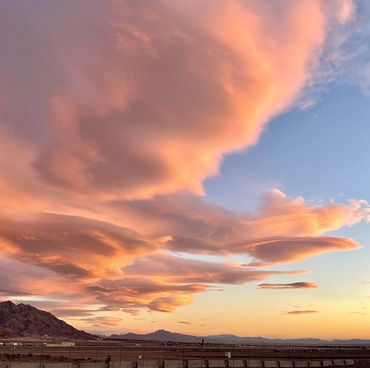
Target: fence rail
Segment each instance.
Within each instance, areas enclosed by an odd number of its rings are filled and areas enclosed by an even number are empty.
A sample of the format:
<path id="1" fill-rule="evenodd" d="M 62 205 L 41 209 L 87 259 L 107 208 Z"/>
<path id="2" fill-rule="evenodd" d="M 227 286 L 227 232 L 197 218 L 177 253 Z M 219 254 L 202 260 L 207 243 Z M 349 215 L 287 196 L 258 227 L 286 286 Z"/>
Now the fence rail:
<path id="1" fill-rule="evenodd" d="M 43 361 L 35 362 L 0 361 L 0 368 L 304 368 L 319 367 L 342 368 L 346 366 L 354 368 L 358 365 L 353 359 L 313 360 L 265 360 L 253 359 L 243 360 L 239 359 L 205 360 L 196 359 L 184 360 L 149 360 L 139 359 L 129 361 L 89 362 L 44 363 Z"/>

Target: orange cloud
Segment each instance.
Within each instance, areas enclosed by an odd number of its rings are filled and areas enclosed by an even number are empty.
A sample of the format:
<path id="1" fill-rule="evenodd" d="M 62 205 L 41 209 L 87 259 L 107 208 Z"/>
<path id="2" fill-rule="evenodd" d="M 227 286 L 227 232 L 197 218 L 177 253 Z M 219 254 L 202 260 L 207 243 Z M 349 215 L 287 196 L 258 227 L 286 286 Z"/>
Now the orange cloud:
<path id="1" fill-rule="evenodd" d="M 142 238 L 133 231 L 107 223 L 80 217 L 50 214 L 43 214 L 24 221 L 18 221 L 7 219 L 0 219 L 1 234 L 0 238 L 1 248 L 6 254 L 24 262 L 47 268 L 59 274 L 73 278 L 91 278 L 102 277 L 116 273 L 116 269 L 125 263 L 129 263 L 134 256 L 144 254 L 154 249 L 154 245 Z"/>
<path id="2" fill-rule="evenodd" d="M 103 280 L 97 285 L 86 286 L 85 292 L 96 297 L 97 302 L 106 305 L 108 310 L 117 306 L 126 312 L 136 314 L 140 309 L 145 308 L 156 311 L 167 312 L 172 312 L 178 307 L 191 303 L 193 299 L 193 295 L 197 293 L 204 292 L 208 289 L 208 285 L 196 284 L 168 284 L 158 281 L 154 278 L 141 278 L 140 276 L 133 278 L 124 278 L 120 280 Z"/>
<path id="3" fill-rule="evenodd" d="M 195 295 L 225 284 L 242 284 L 247 282 L 260 281 L 283 273 L 273 270 L 260 269 L 268 265 L 297 261 L 329 251 L 354 249 L 359 245 L 348 239 L 320 236 L 309 236 L 293 237 L 289 233 L 302 234 L 316 233 L 321 223 L 324 231 L 368 218 L 368 208 L 365 202 L 337 205 L 319 206 L 305 203 L 302 198 L 287 198 L 279 192 L 278 196 L 270 194 L 265 200 L 260 213 L 253 216 L 234 213 L 207 203 L 203 199 L 192 196 L 168 196 L 151 200 L 127 201 L 107 204 L 103 207 L 112 219 L 117 218 L 124 224 L 129 217 L 131 226 L 140 221 L 145 225 L 137 226 L 143 233 L 110 223 L 76 216 L 45 214 L 17 219 L 0 219 L 2 251 L 6 257 L 16 259 L 20 266 L 26 264 L 31 265 L 32 289 L 22 290 L 15 289 L 12 295 L 43 294 L 47 283 L 49 296 L 76 299 L 76 307 L 92 304 L 102 304 L 102 311 L 122 309 L 130 313 L 137 313 L 140 308 L 169 312 L 180 306 L 191 303 Z M 221 262 L 217 263 L 183 258 L 170 254 L 167 250 L 214 255 L 244 255 L 253 258 L 248 265 Z M 8 296 L 10 281 L 5 276 L 2 294 Z M 51 275 L 45 282 L 39 273 L 46 268 Z M 67 293 L 62 286 L 67 276 L 70 287 Z M 302 283 L 291 283 L 288 288 L 303 287 Z M 272 238 L 262 237 L 276 233 L 278 237 Z M 303 271 L 290 271 L 282 274 L 295 274 Z M 282 227 L 278 218 L 285 217 Z"/>
<path id="4" fill-rule="evenodd" d="M 11 280 L 5 274 L 0 290 L 3 295 L 42 295 L 75 300 L 75 307 L 69 306 L 71 310 L 98 304 L 102 306 L 101 311 L 120 310 L 130 313 L 136 313 L 143 308 L 157 311 L 170 312 L 179 307 L 191 303 L 195 295 L 211 289 L 219 290 L 221 284 L 238 284 L 264 280 L 275 275 L 286 274 L 295 274 L 302 271 L 279 272 L 260 268 L 267 265 L 300 260 L 329 251 L 354 249 L 358 244 L 347 239 L 319 236 L 308 236 L 294 237 L 290 234 L 308 234 L 335 228 L 368 218 L 368 208 L 365 202 L 352 202 L 346 205 L 317 206 L 305 203 L 302 198 L 289 198 L 275 192 L 264 200 L 260 213 L 255 215 L 236 214 L 208 203 L 198 197 L 181 195 L 160 197 L 151 200 L 123 201 L 106 204 L 102 207 L 111 218 L 139 229 L 133 230 L 107 222 L 82 217 L 50 214 L 1 219 L 1 246 L 4 256 L 18 263 L 16 269 L 29 265 L 29 283 L 33 288 L 18 290 L 19 279 Z M 217 263 L 183 258 L 170 254 L 167 250 L 215 255 L 244 255 L 253 258 L 249 265 L 221 262 Z M 58 310 L 65 308 L 66 303 L 62 302 L 48 307 Z M 67 291 L 63 286 L 67 276 L 70 286 Z M 266 238 L 270 234 L 276 234 L 276 238 Z M 290 288 L 299 286 L 293 283 L 288 284 Z M 50 276 L 45 280 L 45 268 Z M 14 282 L 14 292 L 9 291 Z M 283 217 L 286 221 L 278 221 Z M 143 225 L 136 225 L 141 221 Z"/>
<path id="5" fill-rule="evenodd" d="M 290 271 L 286 272 L 269 270 L 256 270 L 238 265 L 192 260 L 177 257 L 166 254 L 159 254 L 136 260 L 133 264 L 124 268 L 121 279 L 111 280 L 103 280 L 93 285 L 88 285 L 85 291 L 90 295 L 95 295 L 98 302 L 104 304 L 104 310 L 114 310 L 117 306 L 130 313 L 136 313 L 142 308 L 165 312 L 169 312 L 180 306 L 191 303 L 195 294 L 211 290 L 220 290 L 217 284 L 238 284 L 265 279 L 274 275 L 301 273 L 303 271 Z"/>
<path id="6" fill-rule="evenodd" d="M 251 264 L 256 266 L 276 263 L 297 261 L 330 251 L 355 249 L 359 246 L 352 239 L 318 236 L 326 231 L 330 231 L 368 219 L 369 213 L 368 203 L 361 201 L 353 201 L 347 204 L 341 204 L 315 205 L 307 203 L 301 198 L 290 198 L 275 190 L 265 198 L 259 213 L 253 216 L 244 214 L 236 214 L 206 202 L 198 197 L 183 195 L 159 197 L 152 200 L 130 201 L 121 201 L 113 204 L 114 210 L 121 214 L 137 228 L 148 233 L 152 236 L 160 236 L 170 250 L 195 253 L 226 255 L 231 254 L 244 254 L 255 258 Z M 140 229 L 140 222 L 146 225 Z"/>
<path id="7" fill-rule="evenodd" d="M 258 270 L 237 264 L 229 264 L 186 259 L 165 254 L 158 254 L 138 259 L 132 264 L 123 269 L 125 275 L 130 276 L 137 275 L 153 277 L 166 283 L 174 283 L 178 284 L 189 283 L 228 284 L 242 284 L 248 282 L 256 281 L 264 279 L 270 276 L 289 273 L 289 272 L 283 272 L 267 270 Z M 290 272 L 295 274 L 297 271 Z"/>
<path id="8" fill-rule="evenodd" d="M 337 250 L 352 250 L 359 247 L 357 243 L 350 239 L 330 237 L 310 237 L 296 238 L 292 237 L 290 238 L 262 239 L 246 245 L 246 252 L 254 257 L 255 260 L 250 263 L 251 266 L 263 266 L 285 262 L 293 262 L 302 260 L 310 257 Z"/>

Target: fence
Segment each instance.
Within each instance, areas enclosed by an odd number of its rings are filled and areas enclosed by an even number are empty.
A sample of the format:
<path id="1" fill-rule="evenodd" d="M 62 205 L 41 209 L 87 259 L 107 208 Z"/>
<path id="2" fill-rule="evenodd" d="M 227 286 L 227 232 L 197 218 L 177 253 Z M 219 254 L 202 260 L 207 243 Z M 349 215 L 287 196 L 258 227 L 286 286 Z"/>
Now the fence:
<path id="1" fill-rule="evenodd" d="M 237 368 L 281 368 L 324 367 L 340 367 L 349 366 L 354 367 L 355 363 L 353 359 L 340 359 L 326 360 L 304 361 L 270 360 L 260 360 L 256 359 L 244 360 L 222 359 L 224 360 L 201 360 L 197 359 L 183 360 L 146 360 L 140 359 L 135 361 L 96 362 L 80 362 L 58 363 L 28 362 L 4 361 L 0 362 L 0 368 Z"/>
<path id="2" fill-rule="evenodd" d="M 300 368 L 365 367 L 370 367 L 370 348 L 363 346 L 331 347 L 287 346 L 252 346 L 193 343 L 136 342 L 108 341 L 103 340 L 98 342 L 80 342 L 75 346 L 64 346 L 60 344 L 46 345 L 41 342 L 33 341 L 18 343 L 5 342 L 0 345 L 0 368 Z"/>

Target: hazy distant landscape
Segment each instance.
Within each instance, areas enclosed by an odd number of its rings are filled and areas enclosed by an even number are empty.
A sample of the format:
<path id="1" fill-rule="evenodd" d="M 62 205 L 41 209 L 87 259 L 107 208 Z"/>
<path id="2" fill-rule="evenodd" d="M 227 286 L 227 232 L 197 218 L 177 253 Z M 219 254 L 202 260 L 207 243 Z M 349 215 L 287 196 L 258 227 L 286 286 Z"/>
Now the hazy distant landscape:
<path id="1" fill-rule="evenodd" d="M 370 345 L 370 340 L 361 339 L 341 340 L 326 340 L 311 338 L 289 339 L 275 339 L 259 337 L 242 337 L 228 334 L 204 336 L 195 336 L 176 333 L 163 330 L 159 330 L 152 333 L 142 334 L 129 333 L 120 335 L 114 334 L 109 337 L 115 339 L 147 341 L 161 341 L 198 343 L 203 339 L 208 343 L 257 345 L 299 345 L 303 346 L 306 345 L 331 345 L 335 346 L 342 345 Z"/>
<path id="2" fill-rule="evenodd" d="M 63 368 L 62 364 L 84 365 L 88 368 L 99 364 L 107 366 L 129 361 L 132 368 L 142 362 L 147 368 L 160 368 L 164 365 L 168 364 L 183 368 L 196 366 L 214 368 L 213 363 L 220 367 L 232 367 L 237 363 L 241 367 L 247 367 L 259 364 L 265 366 L 276 363 L 276 367 L 289 363 L 291 367 L 298 367 L 311 361 L 317 362 L 318 366 L 335 366 L 361 366 L 370 360 L 370 351 L 369 340 L 342 340 L 328 341 L 317 339 L 269 339 L 258 337 L 240 337 L 232 335 L 194 336 L 160 330 L 147 334 L 137 334 L 131 333 L 106 337 L 92 335 L 76 329 L 49 313 L 25 304 L 15 304 L 8 301 L 0 303 L 0 322 L 3 327 L 1 331 L 0 362 L 23 368 L 34 368 L 32 364 L 57 368 Z"/>
<path id="3" fill-rule="evenodd" d="M 290 339 L 275 339 L 260 337 L 244 337 L 228 334 L 201 336 L 188 335 L 167 331 L 162 329 L 151 333 L 145 334 L 125 333 L 127 334 L 114 334 L 109 336 L 95 335 L 80 331 L 57 318 L 52 314 L 38 309 L 30 305 L 21 303 L 17 305 L 9 301 L 4 302 L 0 302 L 0 336 L 6 339 L 17 338 L 35 338 L 46 337 L 50 339 L 59 338 L 88 340 L 98 340 L 102 338 L 115 340 L 134 341 L 155 341 L 162 342 L 193 343 L 198 344 L 202 342 L 213 344 L 254 345 L 301 345 L 299 346 L 311 345 L 315 346 L 322 345 L 344 346 L 345 345 L 370 345 L 370 340 L 361 339 L 341 340 L 325 340 L 312 338 Z"/>

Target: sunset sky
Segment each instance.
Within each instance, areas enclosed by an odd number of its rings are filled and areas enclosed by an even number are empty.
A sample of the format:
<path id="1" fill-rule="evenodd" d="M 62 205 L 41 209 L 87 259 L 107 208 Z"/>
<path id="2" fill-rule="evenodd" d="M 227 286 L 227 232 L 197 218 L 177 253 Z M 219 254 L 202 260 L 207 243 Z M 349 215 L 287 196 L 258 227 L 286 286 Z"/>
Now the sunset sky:
<path id="1" fill-rule="evenodd" d="M 27 303 L 49 311 L 80 329 L 107 334 L 130 331 L 143 333 L 161 329 L 199 335 L 230 333 L 246 336 L 346 338 L 370 338 L 370 72 L 370 2 L 345 0 L 63 0 L 4 0 L 0 5 L 0 299 Z"/>

